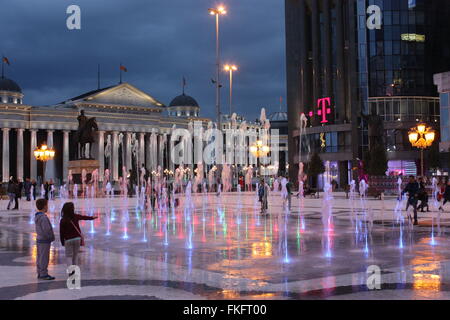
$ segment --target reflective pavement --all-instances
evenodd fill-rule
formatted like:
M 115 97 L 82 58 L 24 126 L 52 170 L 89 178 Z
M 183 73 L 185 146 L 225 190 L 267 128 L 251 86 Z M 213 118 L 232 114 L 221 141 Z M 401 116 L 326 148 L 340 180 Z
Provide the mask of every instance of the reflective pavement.
M 49 273 L 57 278 L 51 283 L 36 280 L 35 265 L 36 253 L 32 203 L 22 202 L 22 209 L 18 211 L 0 210 L 0 299 L 340 299 L 450 299 L 450 248 L 449 233 L 450 217 L 448 213 L 439 214 L 434 203 L 430 206 L 433 212 L 419 214 L 420 225 L 412 227 L 404 210 L 405 203 L 395 199 L 377 200 L 346 199 L 343 194 L 336 194 L 331 203 L 323 203 L 322 199 L 293 199 L 291 211 L 284 207 L 280 195 L 272 194 L 269 200 L 269 216 L 260 215 L 260 205 L 254 193 L 223 194 L 219 197 L 213 194 L 194 194 L 191 199 L 180 196 L 180 205 L 176 208 L 161 208 L 154 211 L 147 209 L 138 198 L 74 199 L 78 213 L 99 216 L 98 220 L 79 223 L 87 240 L 81 254 L 81 290 L 68 290 L 64 250 L 58 239 L 52 247 Z M 381 269 L 381 290 L 369 290 L 367 286 L 367 268 L 374 265 Z M 59 199 L 50 202 L 50 219 L 54 225 L 57 240 L 61 206 L 65 201 Z M 6 208 L 6 201 L 0 201 L 0 208 Z

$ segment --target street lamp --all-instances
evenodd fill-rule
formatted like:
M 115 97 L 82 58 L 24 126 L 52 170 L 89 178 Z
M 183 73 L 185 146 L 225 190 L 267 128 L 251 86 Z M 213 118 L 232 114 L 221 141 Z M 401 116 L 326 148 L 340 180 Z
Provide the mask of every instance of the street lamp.
M 216 84 L 216 105 L 217 119 L 218 127 L 221 131 L 221 122 L 220 99 L 220 53 L 219 30 L 219 16 L 227 13 L 226 9 L 222 5 L 217 8 L 213 8 L 207 9 L 211 15 L 216 17 L 216 62 L 217 72 L 215 84 Z
M 419 148 L 421 152 L 421 176 L 424 176 L 424 159 L 423 150 L 431 146 L 435 139 L 435 131 L 431 127 L 427 127 L 425 123 L 421 123 L 416 126 L 410 130 L 408 134 L 409 140 L 413 147 Z
M 44 143 L 40 148 L 36 148 L 34 151 L 34 156 L 37 161 L 42 161 L 43 165 L 44 178 L 45 178 L 46 166 L 46 162 L 50 160 L 53 160 L 55 156 L 55 150 L 52 148 L 48 148 L 48 146 Z
M 229 105 L 230 103 L 229 109 L 230 107 L 229 114 L 231 118 L 232 112 L 232 103 L 233 85 L 233 72 L 238 70 L 238 67 L 234 65 L 225 65 L 224 68 L 225 71 L 229 72 L 230 90 Z
M 270 147 L 266 145 L 264 145 L 263 141 L 259 140 L 254 143 L 254 144 L 250 146 L 250 151 L 256 158 L 265 157 L 270 151 Z

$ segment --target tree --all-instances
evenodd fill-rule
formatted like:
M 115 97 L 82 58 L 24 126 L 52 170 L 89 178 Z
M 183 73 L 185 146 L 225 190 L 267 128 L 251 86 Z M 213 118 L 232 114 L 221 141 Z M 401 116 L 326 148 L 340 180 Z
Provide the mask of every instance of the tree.
M 325 172 L 325 167 L 322 160 L 317 152 L 315 152 L 311 157 L 307 167 L 307 172 L 308 176 L 312 178 L 313 183 L 313 187 L 317 187 L 317 180 L 319 175 Z
M 366 167 L 367 173 L 371 176 L 382 176 L 386 175 L 386 171 L 388 170 L 388 162 L 387 158 L 386 149 L 384 145 L 380 143 L 376 143 L 370 151 L 366 157 Z

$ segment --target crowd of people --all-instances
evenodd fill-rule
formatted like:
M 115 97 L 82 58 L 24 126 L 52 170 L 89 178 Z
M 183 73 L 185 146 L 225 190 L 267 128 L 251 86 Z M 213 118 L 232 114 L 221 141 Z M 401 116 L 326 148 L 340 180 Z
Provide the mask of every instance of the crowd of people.
M 19 210 L 20 201 L 24 195 L 27 202 L 31 201 L 36 199 L 38 194 L 37 186 L 37 182 L 33 179 L 26 178 L 24 182 L 20 179 L 16 179 L 15 177 L 11 176 L 9 180 L 5 189 L 9 200 L 7 206 L 7 210 Z M 54 185 L 53 181 L 51 180 L 45 182 L 42 187 L 43 189 L 41 193 L 41 196 L 48 200 L 50 199 L 52 200 L 55 198 Z
M 427 190 L 426 180 L 421 177 L 417 180 L 414 176 L 410 176 L 408 182 L 406 186 L 403 190 L 401 195 L 408 195 L 406 210 L 407 211 L 411 205 L 412 209 L 413 207 L 414 217 L 408 216 L 411 220 L 414 219 L 413 224 L 418 226 L 418 218 L 417 213 L 418 211 L 425 212 L 425 208 L 428 213 L 429 211 L 429 196 Z M 433 191 L 438 202 L 442 203 L 439 207 L 439 211 L 444 211 L 444 207 L 446 203 L 450 201 L 450 181 L 444 181 L 440 180 L 438 183 L 437 181 Z

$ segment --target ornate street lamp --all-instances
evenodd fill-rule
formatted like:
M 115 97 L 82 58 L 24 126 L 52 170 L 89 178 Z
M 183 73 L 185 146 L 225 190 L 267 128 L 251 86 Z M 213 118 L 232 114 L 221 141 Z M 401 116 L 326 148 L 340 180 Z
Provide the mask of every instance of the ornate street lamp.
M 421 123 L 416 126 L 410 130 L 408 134 L 409 140 L 413 147 L 419 148 L 421 152 L 421 176 L 424 176 L 424 156 L 423 151 L 432 145 L 435 139 L 435 131 L 431 127 L 427 127 L 425 123 Z
M 254 157 L 259 158 L 267 156 L 270 151 L 270 147 L 266 145 L 264 145 L 263 141 L 259 140 L 258 140 L 251 146 L 250 147 L 250 151 Z
M 52 160 L 54 159 L 55 155 L 55 150 L 52 148 L 48 148 L 48 146 L 44 143 L 40 148 L 36 148 L 34 151 L 34 156 L 37 161 L 42 161 L 43 165 L 44 178 L 45 178 L 46 166 L 47 161 Z

